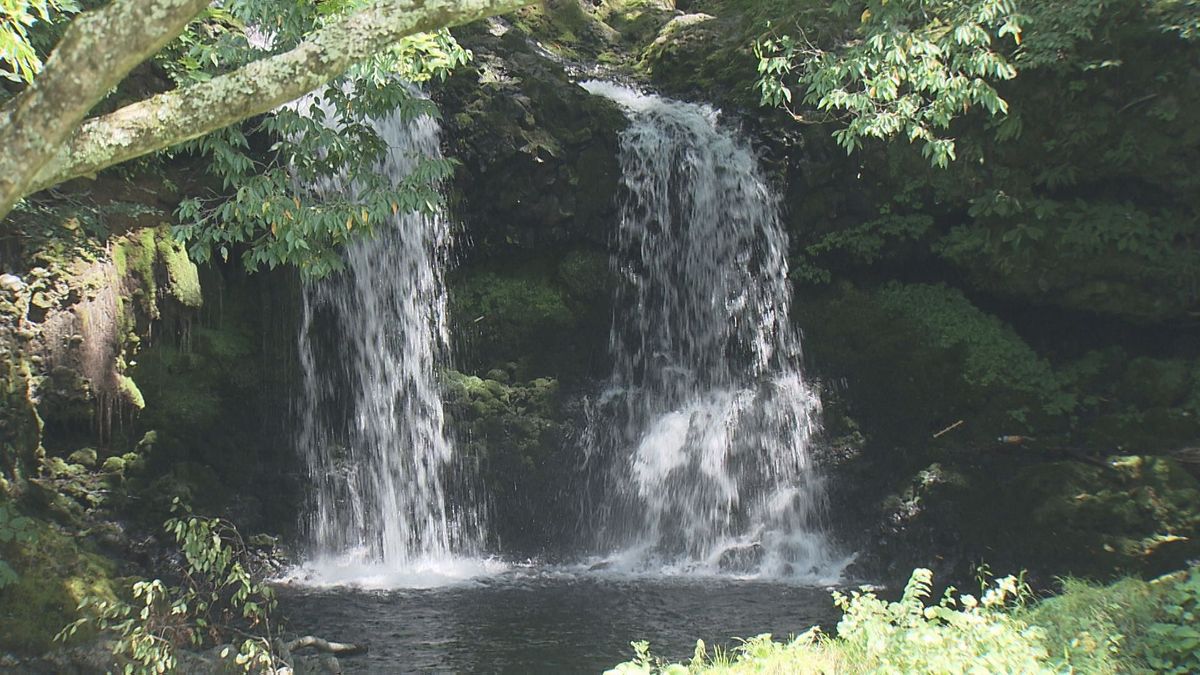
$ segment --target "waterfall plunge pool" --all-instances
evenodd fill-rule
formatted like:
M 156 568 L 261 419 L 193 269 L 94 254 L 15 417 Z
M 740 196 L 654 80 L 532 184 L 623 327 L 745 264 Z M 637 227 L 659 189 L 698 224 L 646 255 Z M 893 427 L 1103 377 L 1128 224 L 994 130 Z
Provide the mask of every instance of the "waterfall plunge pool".
M 718 576 L 706 577 L 637 575 L 584 568 L 513 566 L 500 573 L 436 587 L 375 590 L 358 587 L 320 587 L 286 584 L 279 586 L 280 608 L 292 631 L 319 635 L 328 639 L 369 643 L 369 653 L 340 659 L 346 673 L 598 673 L 632 657 L 631 640 L 649 640 L 654 655 L 675 660 L 689 658 L 699 637 L 709 646 L 736 647 L 737 639 L 769 632 L 780 640 L 818 625 L 831 629 L 839 615 L 830 598 L 830 588 L 782 581 Z

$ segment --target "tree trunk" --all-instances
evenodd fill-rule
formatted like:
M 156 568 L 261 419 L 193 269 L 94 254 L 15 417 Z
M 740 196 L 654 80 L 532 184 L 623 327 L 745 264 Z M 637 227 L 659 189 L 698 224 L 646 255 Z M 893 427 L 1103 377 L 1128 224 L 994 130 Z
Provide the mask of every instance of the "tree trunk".
M 520 8 L 533 0 L 377 0 L 365 8 L 312 33 L 305 41 L 286 53 L 256 61 L 236 71 L 199 84 L 167 92 L 78 125 L 83 113 L 51 144 L 49 137 L 38 143 L 37 149 L 8 143 L 8 136 L 28 135 L 21 129 L 32 118 L 57 115 L 62 105 L 55 96 L 43 96 L 21 107 L 24 122 L 7 124 L 8 106 L 0 116 L 0 146 L 5 148 L 0 158 L 0 174 L 0 220 L 23 195 L 201 136 L 293 100 L 342 74 L 347 68 L 400 39 L 416 33 L 454 26 Z M 60 45 L 50 59 L 79 60 L 101 45 L 124 52 L 130 48 L 123 43 L 100 39 L 73 24 L 70 30 L 86 36 Z M 128 65 L 121 76 L 167 42 L 159 39 L 153 51 L 141 53 L 139 60 Z M 146 5 L 183 5 L 183 0 L 150 0 Z M 183 27 L 153 25 L 175 37 Z M 30 90 L 43 87 L 40 76 Z M 208 5 L 204 0 L 192 0 L 191 4 Z M 130 0 L 117 0 L 109 9 Z M 101 95 L 116 83 L 100 88 Z
M 30 191 L 35 174 L 59 152 L 64 141 L 76 130 L 86 114 L 136 66 L 157 52 L 183 31 L 189 21 L 209 4 L 209 0 L 116 0 L 104 7 L 84 14 L 73 21 L 34 82 L 0 110 L 0 219 L 4 218 L 18 199 Z

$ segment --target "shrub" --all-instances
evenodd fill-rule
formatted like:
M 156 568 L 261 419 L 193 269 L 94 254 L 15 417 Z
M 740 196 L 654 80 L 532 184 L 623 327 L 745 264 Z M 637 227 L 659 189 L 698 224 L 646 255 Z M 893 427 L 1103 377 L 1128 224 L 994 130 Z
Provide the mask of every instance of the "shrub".
M 132 602 L 88 595 L 78 604 L 82 618 L 67 625 L 55 639 L 65 642 L 88 625 L 116 635 L 112 650 L 126 674 L 173 672 L 177 667 L 176 648 L 185 645 L 196 647 L 223 643 L 237 635 L 241 640 L 234 654 L 231 647 L 221 653 L 222 658 L 229 657 L 247 673 L 268 669 L 274 662 L 271 643 L 272 627 L 269 616 L 276 603 L 273 589 L 254 580 L 248 570 L 247 548 L 235 528 L 225 520 L 196 516 L 176 498 L 173 509 L 176 515 L 163 525 L 175 539 L 183 556 L 180 586 L 171 586 L 158 579 L 137 581 L 132 587 Z
M 1170 585 L 1164 594 L 1156 621 L 1139 644 L 1148 664 L 1157 672 L 1176 674 L 1200 672 L 1200 588 L 1200 568 L 1193 567 L 1182 580 Z

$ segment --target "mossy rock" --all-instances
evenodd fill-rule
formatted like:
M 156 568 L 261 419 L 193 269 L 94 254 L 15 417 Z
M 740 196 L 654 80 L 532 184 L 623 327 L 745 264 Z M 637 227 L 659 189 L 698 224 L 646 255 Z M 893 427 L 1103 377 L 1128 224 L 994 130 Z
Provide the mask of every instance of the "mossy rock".
M 650 42 L 659 32 L 676 14 L 675 2 L 671 0 L 603 0 L 596 15 L 620 34 L 622 42 L 636 47 Z
M 464 254 L 471 262 L 485 259 L 509 261 L 513 252 L 544 254 L 550 247 L 563 248 L 586 243 L 602 246 L 607 242 L 616 209 L 615 196 L 620 188 L 619 133 L 629 123 L 615 103 L 586 93 L 557 61 L 546 57 L 521 29 L 508 30 L 502 37 L 471 27 L 459 31 L 460 40 L 477 55 L 472 68 L 460 68 L 434 93 L 445 113 L 452 154 L 463 162 L 453 185 L 458 214 L 470 234 L 472 245 Z M 528 8 L 518 16 L 518 23 L 542 16 L 536 8 Z M 538 34 L 541 44 L 554 50 L 554 40 Z
M 135 286 L 130 292 L 132 296 L 137 298 L 147 317 L 157 319 L 162 315 L 158 302 L 161 291 L 184 307 L 195 309 L 203 304 L 198 268 L 190 259 L 183 244 L 175 239 L 166 224 L 152 228 L 145 228 L 116 239 L 112 248 L 112 260 L 120 277 L 130 280 Z
M 547 351 L 568 343 L 569 337 L 578 321 L 563 290 L 548 273 L 537 269 L 525 269 L 517 271 L 472 271 L 456 280 L 451 287 L 451 308 L 453 325 L 459 328 L 458 333 L 470 336 L 473 348 L 479 356 L 479 365 L 488 370 L 504 362 L 521 362 L 524 370 L 545 372 L 559 364 L 546 361 Z
M 562 453 L 567 433 L 560 404 L 561 399 L 558 380 L 547 378 L 509 384 L 448 370 L 443 376 L 447 413 L 464 451 L 478 467 L 486 492 L 491 498 L 496 516 L 493 524 L 496 534 L 518 550 L 534 550 L 533 539 L 550 531 L 552 515 L 545 510 L 561 481 L 558 470 L 566 464 Z
M 115 566 L 111 561 L 83 547 L 78 540 L 61 532 L 46 522 L 34 519 L 35 528 L 31 542 L 0 545 L 0 557 L 8 561 L 19 576 L 15 584 L 0 588 L 0 650 L 27 655 L 41 654 L 53 647 L 53 638 L 66 624 L 78 618 L 76 607 L 82 598 L 89 596 L 111 601 L 116 599 Z
M 598 251 L 587 249 L 575 249 L 564 255 L 558 265 L 558 275 L 569 294 L 580 302 L 603 304 L 612 296 L 616 280 L 611 273 L 608 256 Z
M 201 307 L 203 303 L 198 269 L 188 256 L 185 246 L 168 233 L 161 233 L 157 246 L 159 258 L 164 266 L 167 278 L 167 292 L 183 306 L 195 309 Z
M 74 464 L 80 465 L 86 468 L 91 469 L 95 468 L 98 460 L 98 454 L 96 448 L 87 447 L 75 451 L 68 455 L 68 461 Z

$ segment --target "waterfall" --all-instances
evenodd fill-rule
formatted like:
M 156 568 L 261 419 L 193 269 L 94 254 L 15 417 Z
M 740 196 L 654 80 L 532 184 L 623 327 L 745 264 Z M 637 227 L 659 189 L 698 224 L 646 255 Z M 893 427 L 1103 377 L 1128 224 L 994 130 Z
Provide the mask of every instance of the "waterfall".
M 456 556 L 470 556 L 481 550 L 481 515 L 470 499 L 461 497 L 453 444 L 447 431 L 437 370 L 447 362 L 447 295 L 443 275 L 452 241 L 452 227 L 444 214 L 400 214 L 381 227 L 376 238 L 351 243 L 345 252 L 346 269 L 335 277 L 305 285 L 299 343 L 303 375 L 298 444 L 306 463 L 312 498 L 304 523 L 316 559 L 396 571 L 420 569 L 445 573 Z M 399 184 L 423 158 L 440 158 L 439 127 L 433 119 L 422 116 L 408 122 L 397 113 L 371 122 L 388 149 L 377 170 Z M 356 187 L 342 179 L 309 188 L 323 194 L 352 193 Z
M 584 439 L 586 459 L 603 477 L 596 537 L 598 548 L 638 567 L 828 578 L 837 564 L 822 532 L 823 489 L 808 453 L 819 415 L 819 399 L 800 374 L 800 339 L 789 323 L 788 241 L 779 221 L 777 201 L 748 145 L 719 125 L 715 109 L 643 94 L 615 84 L 591 81 L 583 88 L 621 104 L 631 122 L 620 138 L 624 196 L 611 266 L 618 277 L 610 345 L 614 368 L 607 392 L 594 404 Z

